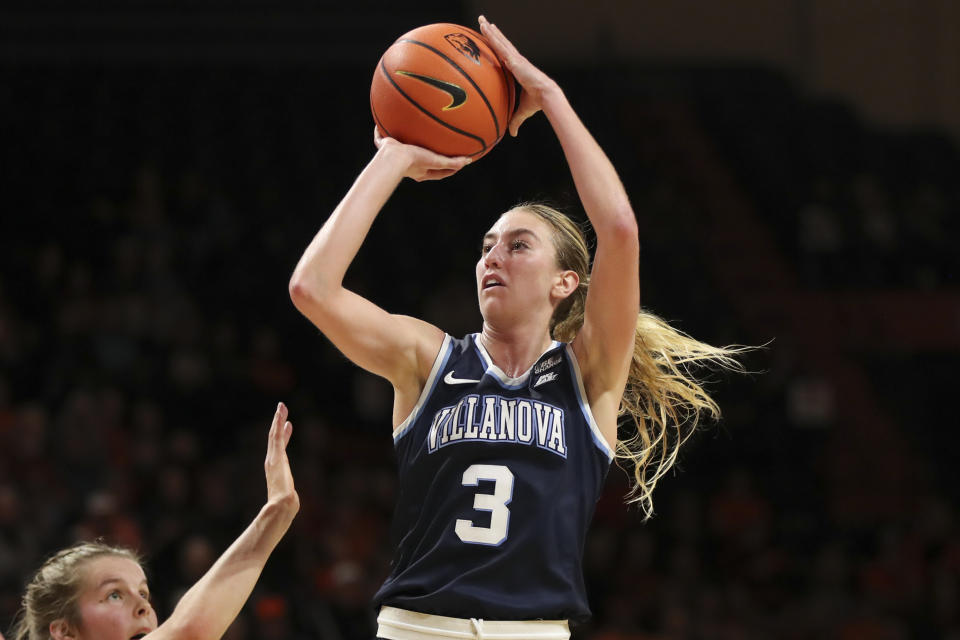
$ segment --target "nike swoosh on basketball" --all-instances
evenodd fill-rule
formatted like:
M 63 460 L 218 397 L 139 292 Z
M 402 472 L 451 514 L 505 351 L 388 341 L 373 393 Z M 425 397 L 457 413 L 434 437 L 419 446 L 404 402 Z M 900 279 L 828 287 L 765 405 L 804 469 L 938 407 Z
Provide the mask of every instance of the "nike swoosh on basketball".
M 398 70 L 395 73 L 413 78 L 432 86 L 450 95 L 451 101 L 448 105 L 442 108 L 443 111 L 451 110 L 462 106 L 467 100 L 467 94 L 465 90 L 458 85 L 427 76 L 408 71 Z
M 477 383 L 481 380 L 473 379 L 469 379 L 455 378 L 452 371 L 447 373 L 443 379 L 446 384 L 454 385 L 459 384 Z

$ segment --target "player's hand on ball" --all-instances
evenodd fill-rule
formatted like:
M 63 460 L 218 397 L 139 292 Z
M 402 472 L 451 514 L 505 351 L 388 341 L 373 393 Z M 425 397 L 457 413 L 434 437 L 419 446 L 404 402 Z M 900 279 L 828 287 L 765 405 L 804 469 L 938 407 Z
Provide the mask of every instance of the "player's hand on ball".
M 496 26 L 481 15 L 479 21 L 481 31 L 501 61 L 512 74 L 523 89 L 518 106 L 509 124 L 510 135 L 516 136 L 520 125 L 528 118 L 541 110 L 544 96 L 547 92 L 560 90 L 556 82 L 527 60 Z
M 381 152 L 389 151 L 398 154 L 406 165 L 404 175 L 417 181 L 436 180 L 442 179 L 454 174 L 469 163 L 471 159 L 466 156 L 450 157 L 441 155 L 419 146 L 402 143 L 393 138 L 381 136 L 377 127 L 374 127 L 374 143 Z

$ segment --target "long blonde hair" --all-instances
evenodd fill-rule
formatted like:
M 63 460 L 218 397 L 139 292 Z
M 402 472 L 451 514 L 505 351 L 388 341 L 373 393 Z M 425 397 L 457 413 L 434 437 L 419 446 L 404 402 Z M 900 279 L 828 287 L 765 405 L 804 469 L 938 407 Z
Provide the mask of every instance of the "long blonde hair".
M 637 318 L 633 354 L 626 386 L 620 404 L 618 434 L 615 455 L 617 462 L 631 477 L 631 486 L 626 498 L 628 503 L 639 503 L 647 519 L 653 515 L 653 491 L 658 481 L 675 463 L 681 446 L 695 431 L 703 414 L 715 420 L 720 418 L 720 409 L 693 373 L 693 369 L 708 367 L 739 371 L 744 369 L 734 357 L 749 349 L 741 346 L 717 347 L 701 342 L 674 328 L 654 314 L 640 309 Z M 541 203 L 522 203 L 515 208 L 532 213 L 548 223 L 554 231 L 553 240 L 560 269 L 576 271 L 580 279 L 578 289 L 558 305 L 551 320 L 550 332 L 554 340 L 571 343 L 583 325 L 585 304 L 589 283 L 590 255 L 583 232 L 576 223 L 560 211 Z
M 131 550 L 106 544 L 100 541 L 82 542 L 61 550 L 46 560 L 33 577 L 26 589 L 13 630 L 12 640 L 49 640 L 51 622 L 62 619 L 76 627 L 80 623 L 77 602 L 83 582 L 83 565 L 95 558 L 103 556 L 118 556 L 130 559 L 140 564 L 140 558 Z

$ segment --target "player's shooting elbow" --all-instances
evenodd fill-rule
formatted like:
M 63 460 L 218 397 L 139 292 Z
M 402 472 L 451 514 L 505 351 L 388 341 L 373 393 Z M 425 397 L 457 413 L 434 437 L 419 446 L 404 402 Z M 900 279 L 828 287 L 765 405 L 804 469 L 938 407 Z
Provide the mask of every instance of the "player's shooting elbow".
M 307 273 L 299 265 L 293 273 L 288 284 L 288 292 L 295 307 L 306 315 L 308 310 L 322 306 L 329 297 L 331 289 L 323 277 Z
M 288 291 L 295 308 L 316 327 L 325 333 L 331 322 L 336 322 L 338 307 L 342 298 L 337 295 L 344 292 L 341 282 L 332 283 L 326 278 L 313 273 L 299 274 L 295 271 L 288 285 Z

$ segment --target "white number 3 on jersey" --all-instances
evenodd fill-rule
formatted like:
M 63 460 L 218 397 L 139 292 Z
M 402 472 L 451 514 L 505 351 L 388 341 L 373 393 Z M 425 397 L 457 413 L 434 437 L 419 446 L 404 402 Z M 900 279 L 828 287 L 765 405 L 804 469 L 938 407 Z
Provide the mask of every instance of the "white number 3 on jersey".
M 510 512 L 506 505 L 511 502 L 514 483 L 514 476 L 507 466 L 476 464 L 467 468 L 463 474 L 462 485 L 477 487 L 480 480 L 495 481 L 494 494 L 478 493 L 474 494 L 474 509 L 478 511 L 487 511 L 491 514 L 489 527 L 475 527 L 472 520 L 457 519 L 455 529 L 457 536 L 466 543 L 498 546 L 507 539 L 509 524 Z

